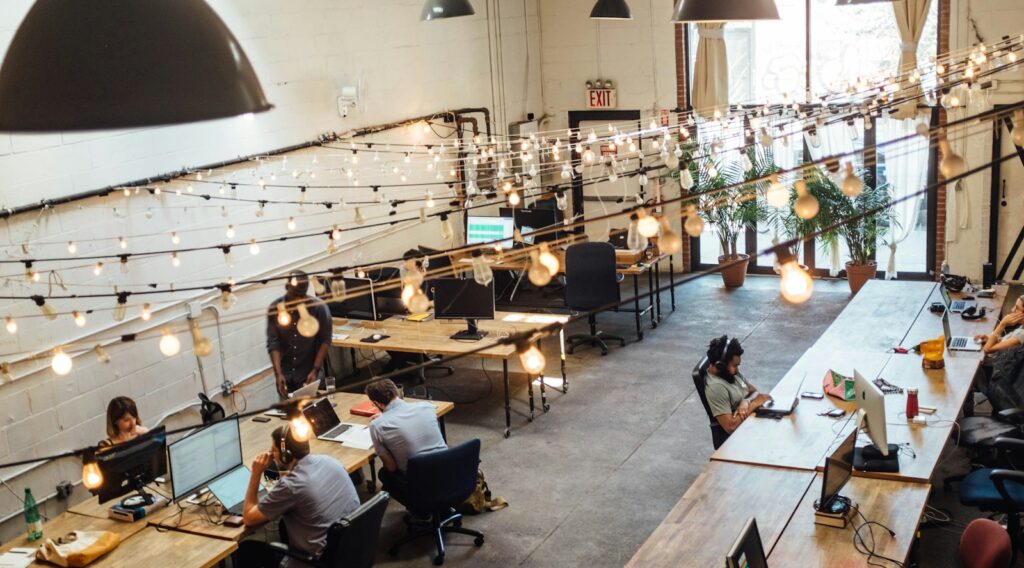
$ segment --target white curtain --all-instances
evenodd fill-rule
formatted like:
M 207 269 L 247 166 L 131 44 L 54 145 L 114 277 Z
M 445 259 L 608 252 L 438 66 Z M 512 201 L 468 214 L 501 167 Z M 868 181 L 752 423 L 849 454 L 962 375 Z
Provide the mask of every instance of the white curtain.
M 693 75 L 693 86 L 692 105 L 698 115 L 709 118 L 713 116 L 715 110 L 719 110 L 723 115 L 727 114 L 729 106 L 728 93 L 729 86 L 727 52 L 724 37 L 724 23 L 697 24 L 699 39 L 696 55 L 696 63 Z
M 917 47 L 923 31 L 931 0 L 902 0 L 891 3 L 901 41 L 901 52 L 897 74 L 907 74 L 917 67 Z M 917 101 L 913 100 L 900 104 L 890 116 L 902 119 L 912 118 L 918 114 Z M 902 96 L 916 96 L 921 94 L 920 81 L 910 82 L 905 79 L 900 83 L 903 89 Z
M 894 201 L 918 192 L 926 186 L 929 158 L 929 143 L 924 137 L 914 135 L 918 124 L 927 124 L 927 116 L 916 120 L 905 120 L 881 119 L 877 120 L 877 143 L 882 143 L 911 136 L 909 140 L 892 144 L 879 150 L 881 156 L 880 163 L 884 160 L 886 180 L 889 184 L 892 197 Z M 917 195 L 894 205 L 894 210 L 899 226 L 891 228 L 888 238 L 889 257 L 885 275 L 886 279 L 897 279 L 896 254 L 898 245 L 907 239 L 914 231 L 917 225 L 920 207 L 923 195 Z
M 862 148 L 863 144 L 859 134 L 862 130 L 862 123 L 859 119 L 854 123 L 857 133 L 857 138 L 853 137 L 849 126 L 845 123 L 833 123 L 817 128 L 817 146 L 809 142 L 808 146 L 811 158 L 815 161 L 827 156 L 848 154 Z M 829 252 L 830 258 L 829 275 L 836 278 L 842 269 L 842 254 L 838 240 L 831 247 Z M 842 168 L 838 173 L 832 176 L 837 184 L 842 184 Z

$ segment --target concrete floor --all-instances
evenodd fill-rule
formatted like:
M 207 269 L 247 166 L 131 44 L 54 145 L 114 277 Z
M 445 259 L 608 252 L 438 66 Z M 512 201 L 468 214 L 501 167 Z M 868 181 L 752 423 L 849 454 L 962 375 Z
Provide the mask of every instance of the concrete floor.
M 704 278 L 678 288 L 679 308 L 652 331 L 648 323 L 644 341 L 636 343 L 631 313 L 609 313 L 598 317 L 601 330 L 628 338 L 626 348 L 614 347 L 606 358 L 593 349 L 581 349 L 568 358 L 570 392 L 549 394 L 551 410 L 528 423 L 525 376 L 513 375 L 513 435 L 504 439 L 500 367 L 491 367 L 486 376 L 479 361 L 462 361 L 455 376 L 429 381 L 432 396 L 458 402 L 446 423 L 450 443 L 477 437 L 482 441 L 482 466 L 493 492 L 511 503 L 506 510 L 465 518 L 465 526 L 485 532 L 487 540 L 482 548 L 475 548 L 470 537 L 455 535 L 448 538 L 447 566 L 623 567 L 706 465 L 712 448 L 706 419 L 689 374 L 711 337 L 725 333 L 741 337 L 746 352 L 742 370 L 761 390 L 768 390 L 832 322 L 850 298 L 846 281 L 817 281 L 815 295 L 807 304 L 795 308 L 779 299 L 777 278 L 751 276 L 743 288 L 725 291 L 718 278 Z M 394 559 L 385 550 L 404 533 L 401 507 L 393 503 L 382 524 L 379 566 L 428 566 L 434 550 L 427 539 L 406 546 Z M 953 566 L 960 528 L 949 524 L 939 530 L 923 530 L 919 566 Z M 966 466 L 961 452 L 948 460 L 933 494 L 963 522 L 980 513 L 955 507 L 956 495 L 942 495 L 941 477 Z M 557 358 L 552 340 L 546 342 L 550 372 L 557 372 Z

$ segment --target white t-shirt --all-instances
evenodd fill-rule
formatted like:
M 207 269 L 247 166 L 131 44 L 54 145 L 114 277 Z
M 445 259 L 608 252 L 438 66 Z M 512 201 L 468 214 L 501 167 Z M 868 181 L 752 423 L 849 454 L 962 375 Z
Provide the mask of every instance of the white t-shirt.
M 1016 340 L 1017 343 L 1024 345 L 1024 325 L 1015 330 L 1004 335 L 1003 340 L 1010 339 Z

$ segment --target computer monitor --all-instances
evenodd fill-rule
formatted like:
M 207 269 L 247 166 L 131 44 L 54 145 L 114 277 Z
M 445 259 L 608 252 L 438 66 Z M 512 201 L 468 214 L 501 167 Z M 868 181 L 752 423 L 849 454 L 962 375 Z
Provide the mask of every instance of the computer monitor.
M 475 216 L 471 215 L 467 217 L 466 245 L 486 243 L 499 240 L 507 240 L 512 239 L 514 232 L 514 222 L 512 218 L 505 217 Z
M 168 446 L 169 466 L 172 484 L 172 499 L 177 501 L 187 497 L 197 490 L 223 475 L 242 465 L 242 455 L 238 415 L 210 424 L 173 443 Z
M 99 502 L 103 503 L 134 491 L 138 494 L 122 500 L 121 505 L 134 507 L 153 504 L 156 498 L 144 490 L 145 486 L 167 472 L 166 435 L 166 428 L 161 426 L 128 442 L 101 449 L 96 455 L 96 460 L 103 477 L 102 485 L 91 492 L 99 497 Z
M 726 568 L 767 568 L 767 561 L 755 519 L 751 517 L 746 524 L 726 557 Z
M 854 385 L 858 417 L 858 428 L 866 431 L 873 443 L 855 450 L 854 464 L 856 468 L 865 471 L 875 471 L 892 472 L 899 471 L 898 446 L 887 443 L 885 403 L 884 393 L 872 382 L 855 370 L 854 375 Z
M 514 226 L 522 231 L 524 239 L 530 243 L 535 242 L 548 242 L 558 239 L 558 231 L 549 232 L 542 235 L 538 235 L 534 238 L 530 233 L 561 223 L 561 218 L 557 209 L 537 208 L 524 209 L 500 208 L 498 213 L 503 217 L 509 217 L 514 219 Z
M 368 279 L 352 278 L 340 278 L 346 290 L 344 298 L 329 302 L 329 309 L 333 317 L 367 320 L 377 320 L 377 313 L 372 290 L 372 281 Z
M 856 437 L 856 431 L 850 433 L 834 452 L 826 460 L 825 468 L 823 476 L 821 497 L 815 504 L 815 508 L 820 511 L 835 514 L 841 513 L 849 509 L 848 501 L 840 496 L 840 492 L 852 475 Z
M 468 328 L 450 337 L 457 340 L 479 340 L 487 334 L 477 329 L 476 321 L 482 319 L 494 319 L 495 308 L 494 287 L 493 279 L 486 287 L 471 279 L 441 278 L 429 282 L 434 296 L 435 320 L 467 319 Z

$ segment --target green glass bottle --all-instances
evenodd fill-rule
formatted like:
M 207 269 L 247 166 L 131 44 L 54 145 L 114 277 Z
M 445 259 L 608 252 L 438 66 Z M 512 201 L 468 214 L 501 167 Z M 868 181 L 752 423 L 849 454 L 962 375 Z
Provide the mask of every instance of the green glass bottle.
M 43 537 L 42 523 L 37 504 L 29 488 L 25 488 L 24 509 L 24 515 L 27 526 L 27 536 L 29 541 L 35 541 Z

